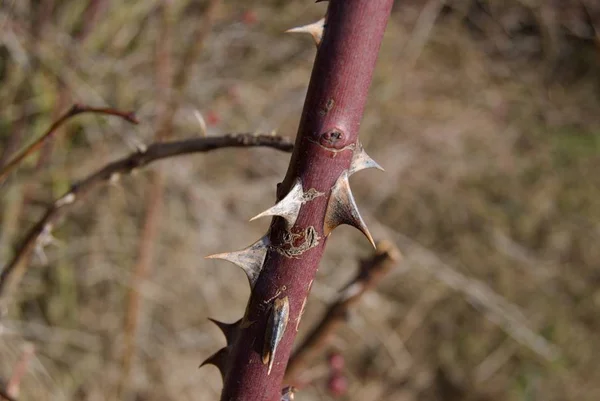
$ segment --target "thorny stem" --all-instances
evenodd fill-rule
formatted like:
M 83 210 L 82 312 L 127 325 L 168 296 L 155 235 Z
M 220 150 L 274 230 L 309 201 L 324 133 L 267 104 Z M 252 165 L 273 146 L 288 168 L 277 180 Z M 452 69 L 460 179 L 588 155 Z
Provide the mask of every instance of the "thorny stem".
M 397 265 L 401 258 L 400 252 L 391 241 L 380 241 L 377 245 L 377 251 L 368 259 L 361 261 L 359 270 L 354 278 L 341 290 L 337 299 L 332 303 L 319 322 L 300 345 L 291 357 L 286 370 L 286 381 L 297 387 L 303 384 L 299 375 L 308 367 L 310 363 L 327 345 L 338 328 L 345 323 L 350 309 L 362 298 L 363 294 L 375 287 L 390 270 Z
M 338 179 L 349 170 L 354 151 L 358 146 L 358 131 L 382 38 L 392 6 L 393 0 L 330 0 L 328 10 L 328 21 L 315 61 L 293 154 L 285 180 L 278 186 L 277 199 L 281 200 L 299 179 L 304 190 L 318 195 L 302 205 L 292 228 L 287 227 L 284 219 L 276 216 L 271 224 L 269 238 L 270 242 L 261 272 L 254 285 L 240 331 L 232 344 L 226 367 L 222 401 L 280 401 L 282 382 L 305 302 L 322 256 L 327 238 L 324 225 L 328 202 Z M 264 345 L 273 335 L 268 327 L 273 325 L 272 311 L 282 300 L 289 303 L 287 325 L 278 344 L 272 368 L 265 363 Z
M 79 114 L 88 113 L 103 114 L 116 116 L 134 124 L 137 124 L 138 122 L 134 114 L 130 112 L 125 112 L 110 108 L 96 108 L 86 105 L 76 104 L 51 125 L 43 135 L 22 151 L 4 166 L 0 170 L 0 183 L 4 181 L 9 173 L 28 156 L 40 148 L 54 133 L 62 125 L 71 118 Z
M 71 206 L 97 185 L 117 179 L 122 175 L 143 167 L 155 161 L 171 157 L 209 151 L 231 147 L 268 147 L 287 152 L 292 150 L 293 144 L 284 138 L 270 135 L 259 135 L 248 133 L 246 134 L 231 134 L 215 137 L 206 137 L 152 144 L 146 148 L 107 165 L 101 168 L 82 180 L 72 185 L 70 190 L 54 201 L 41 218 L 28 232 L 17 247 L 13 258 L 0 273 L 0 317 L 5 313 L 9 302 L 14 299 L 14 295 L 23 275 L 26 271 L 29 259 L 41 236 L 49 235 L 53 225 L 63 214 Z

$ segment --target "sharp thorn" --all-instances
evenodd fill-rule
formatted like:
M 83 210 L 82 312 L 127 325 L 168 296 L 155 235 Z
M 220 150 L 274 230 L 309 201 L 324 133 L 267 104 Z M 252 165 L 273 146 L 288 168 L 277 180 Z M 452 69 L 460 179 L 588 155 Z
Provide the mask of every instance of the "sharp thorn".
M 272 207 L 252 218 L 250 222 L 262 217 L 273 216 L 279 216 L 283 218 L 287 221 L 288 227 L 292 227 L 294 225 L 299 213 L 300 208 L 304 201 L 304 195 L 301 182 L 298 178 L 292 188 L 285 197 Z
M 374 248 L 376 248 L 375 243 L 365 223 L 360 215 L 349 185 L 348 176 L 348 172 L 344 172 L 338 179 L 336 183 L 332 189 L 326 212 L 323 231 L 326 237 L 338 226 L 344 224 L 350 225 L 360 230 L 367 238 Z
M 236 337 L 238 332 L 241 319 L 234 323 L 227 323 L 221 322 L 211 318 L 208 319 L 215 324 L 221 331 L 224 335 L 226 339 L 228 346 L 232 344 Z
M 289 319 L 289 300 L 287 296 L 280 299 L 275 299 L 274 303 L 271 310 L 265 334 L 262 357 L 262 361 L 264 365 L 268 365 L 267 375 L 270 375 L 274 362 L 277 349 L 286 329 Z
M 358 141 L 357 147 L 354 153 L 348 173 L 348 177 L 359 171 L 370 168 L 375 168 L 379 170 L 384 171 L 384 169 L 367 154 L 364 150 L 363 146 Z
M 227 360 L 229 355 L 229 348 L 224 347 L 212 355 L 208 358 L 199 366 L 200 368 L 206 365 L 212 365 L 218 368 L 222 377 L 223 381 L 225 381 Z
M 268 233 L 258 241 L 243 250 L 233 252 L 216 254 L 207 256 L 204 258 L 215 259 L 221 259 L 226 260 L 242 268 L 247 275 L 251 288 L 253 288 L 260 274 L 265 259 L 269 244 L 270 243 Z
M 323 18 L 318 21 L 311 24 L 290 29 L 285 32 L 290 33 L 306 33 L 310 34 L 313 38 L 317 46 L 318 47 L 321 42 L 323 35 L 326 20 L 327 19 Z
M 293 401 L 295 398 L 295 392 L 297 391 L 296 387 L 292 386 L 288 386 L 282 389 L 282 393 L 280 401 Z

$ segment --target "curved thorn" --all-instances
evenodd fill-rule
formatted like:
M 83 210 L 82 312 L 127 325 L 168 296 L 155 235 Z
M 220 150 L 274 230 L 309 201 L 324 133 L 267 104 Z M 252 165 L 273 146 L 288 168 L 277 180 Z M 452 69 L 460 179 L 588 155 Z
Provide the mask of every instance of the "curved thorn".
M 272 207 L 252 218 L 250 222 L 262 217 L 273 216 L 279 216 L 285 219 L 290 228 L 294 225 L 299 213 L 300 208 L 304 201 L 304 195 L 301 182 L 298 178 L 294 185 L 285 197 Z
M 311 24 L 290 29 L 285 32 L 290 33 L 306 33 L 310 34 L 313 38 L 317 47 L 318 47 L 322 39 L 324 30 L 325 23 L 326 19 L 324 18 Z
M 225 380 L 226 372 L 227 371 L 226 367 L 227 361 L 229 354 L 229 350 L 226 346 L 212 355 L 204 361 L 202 363 L 199 367 L 200 368 L 206 365 L 212 365 L 218 368 L 223 380 Z
M 349 185 L 348 176 L 348 172 L 344 172 L 338 179 L 332 190 L 326 212 L 323 231 L 326 237 L 338 226 L 344 224 L 350 225 L 360 230 L 367 238 L 374 248 L 376 248 L 375 243 L 365 223 L 360 215 Z
M 358 141 L 357 147 L 354 153 L 348 173 L 348 177 L 359 171 L 370 168 L 375 168 L 382 171 L 386 171 L 382 167 L 369 156 L 364 150 L 362 144 Z
M 242 268 L 247 275 L 251 288 L 253 288 L 260 274 L 270 242 L 268 234 L 250 246 L 242 250 L 233 252 L 216 254 L 207 256 L 204 258 L 215 259 L 221 259 L 226 260 Z
M 234 323 L 226 323 L 215 320 L 217 319 L 207 318 L 218 327 L 224 335 L 226 339 L 228 345 L 232 344 L 238 332 L 241 319 L 240 319 Z

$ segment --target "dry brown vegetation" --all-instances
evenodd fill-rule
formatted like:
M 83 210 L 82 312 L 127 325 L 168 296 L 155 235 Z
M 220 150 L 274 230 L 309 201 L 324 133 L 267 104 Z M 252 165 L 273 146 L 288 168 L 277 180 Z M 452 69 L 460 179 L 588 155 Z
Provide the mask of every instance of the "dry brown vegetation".
M 385 38 L 361 131 L 362 144 L 387 173 L 364 172 L 352 179 L 358 204 L 376 239 L 393 240 L 403 252 L 403 261 L 376 290 L 365 296 L 331 346 L 347 356 L 348 400 L 579 400 L 600 399 L 599 331 L 600 189 L 599 47 L 600 11 L 591 1 L 539 2 L 432 1 L 398 1 Z M 215 400 L 222 384 L 216 368 L 197 369 L 200 362 L 223 345 L 222 335 L 206 318 L 231 322 L 241 318 L 248 296 L 247 280 L 238 268 L 202 258 L 208 254 L 245 247 L 265 232 L 267 221 L 248 223 L 248 219 L 272 204 L 274 185 L 282 179 L 289 155 L 268 149 L 230 149 L 167 160 L 98 190 L 73 209 L 55 230 L 56 243 L 34 257 L 11 312 L 0 321 L 0 378 L 7 381 L 27 344 L 35 344 L 35 354 L 21 383 L 20 400 L 114 400 L 123 385 L 139 400 Z M 87 2 L 70 0 L 40 1 L 3 0 L 0 4 L 0 162 L 33 140 L 74 102 L 136 110 L 139 126 L 106 117 L 84 116 L 73 119 L 37 157 L 30 157 L 0 188 L 0 267 L 9 261 L 19 240 L 51 201 L 78 179 L 155 138 L 170 86 L 157 77 L 157 51 L 166 31 L 161 1 L 91 1 L 98 9 L 86 9 Z M 294 138 L 315 51 L 310 38 L 282 34 L 286 29 L 321 18 L 324 4 L 272 0 L 219 3 L 196 61 L 186 64 L 187 84 L 171 95 L 177 99 L 171 138 L 191 137 L 202 131 L 196 114 L 204 116 L 208 135 L 231 132 L 271 132 Z M 357 261 L 371 252 L 360 233 L 344 227 L 332 236 L 300 330 L 306 334 L 338 290 L 355 272 Z M 196 38 L 208 2 L 171 1 L 168 55 L 175 70 Z M 145 281 L 131 281 L 144 220 L 151 171 L 161 170 L 163 204 L 150 250 L 153 259 Z M 122 384 L 126 299 L 133 286 L 142 294 L 136 353 L 127 382 Z M 302 400 L 327 400 L 325 354 L 305 373 L 315 381 L 296 397 Z

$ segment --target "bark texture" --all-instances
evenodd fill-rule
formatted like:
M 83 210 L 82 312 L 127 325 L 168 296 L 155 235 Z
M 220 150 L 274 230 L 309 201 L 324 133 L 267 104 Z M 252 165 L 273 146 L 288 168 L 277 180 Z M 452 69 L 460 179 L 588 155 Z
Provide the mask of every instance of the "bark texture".
M 258 276 L 251 279 L 252 291 L 245 315 L 238 327 L 238 332 L 210 363 L 223 364 L 220 368 L 225 377 L 221 401 L 275 401 L 281 398 L 282 381 L 306 301 L 326 244 L 328 229 L 344 223 L 355 225 L 357 212 L 347 200 L 340 202 L 341 197 L 335 193 L 347 182 L 347 175 L 359 169 L 350 169 L 353 156 L 363 150 L 358 141 L 358 131 L 382 38 L 392 5 L 393 0 L 333 0 L 329 3 L 326 27 L 317 54 L 292 157 L 285 179 L 277 188 L 277 199 L 281 202 L 296 185 L 302 184 L 301 203 L 295 219 L 274 217 L 265 244 L 266 255 Z M 347 205 L 349 210 L 327 210 L 330 204 Z M 243 259 L 224 258 L 239 264 Z M 280 306 L 284 301 L 290 304 L 285 309 Z M 289 316 L 276 316 L 284 310 Z

